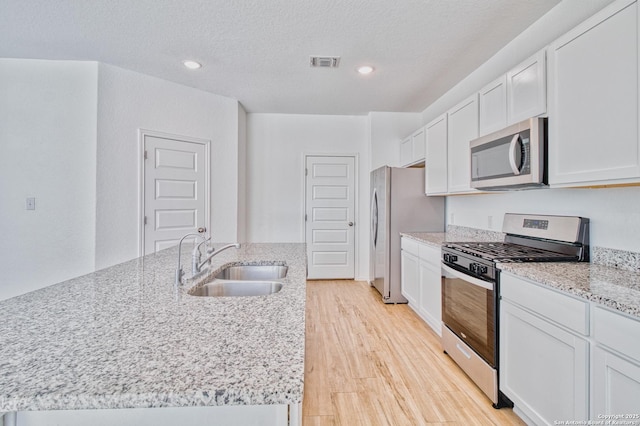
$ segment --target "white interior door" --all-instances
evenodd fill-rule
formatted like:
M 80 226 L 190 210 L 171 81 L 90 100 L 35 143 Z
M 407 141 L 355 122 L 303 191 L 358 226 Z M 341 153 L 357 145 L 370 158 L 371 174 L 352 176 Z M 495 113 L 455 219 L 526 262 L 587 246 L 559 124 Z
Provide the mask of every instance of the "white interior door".
M 306 161 L 306 194 L 305 205 L 306 223 L 305 227 L 308 263 L 308 279 L 351 279 L 355 277 L 355 246 L 354 242 L 355 216 L 355 158 L 351 156 L 307 156 Z
M 207 143 L 143 134 L 143 140 L 145 156 L 144 163 L 144 215 L 143 238 L 144 254 L 152 253 L 177 244 L 183 235 L 205 229 L 208 218 L 208 162 L 207 158 L 208 148 Z

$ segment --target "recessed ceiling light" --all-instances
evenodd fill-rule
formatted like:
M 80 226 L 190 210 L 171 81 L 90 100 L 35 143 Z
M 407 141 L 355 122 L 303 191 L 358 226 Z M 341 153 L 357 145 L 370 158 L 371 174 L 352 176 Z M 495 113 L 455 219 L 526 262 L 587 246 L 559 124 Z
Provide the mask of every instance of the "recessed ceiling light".
M 183 61 L 184 66 L 190 69 L 198 69 L 202 67 L 203 66 L 199 63 L 195 61 L 190 60 L 187 60 Z
M 362 66 L 357 69 L 358 73 L 365 75 L 372 73 L 374 70 L 375 69 L 371 66 L 367 65 L 363 66 Z

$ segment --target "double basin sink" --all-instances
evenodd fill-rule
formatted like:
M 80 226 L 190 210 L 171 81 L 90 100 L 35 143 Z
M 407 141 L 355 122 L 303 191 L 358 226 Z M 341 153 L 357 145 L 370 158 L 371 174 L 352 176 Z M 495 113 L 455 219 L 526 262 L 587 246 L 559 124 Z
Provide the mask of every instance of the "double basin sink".
M 222 269 L 219 273 L 214 276 L 213 280 L 202 285 L 197 285 L 188 291 L 188 295 L 197 296 L 220 297 L 234 297 L 261 296 L 276 293 L 281 290 L 283 285 L 282 280 L 287 275 L 288 267 L 283 265 L 233 265 Z

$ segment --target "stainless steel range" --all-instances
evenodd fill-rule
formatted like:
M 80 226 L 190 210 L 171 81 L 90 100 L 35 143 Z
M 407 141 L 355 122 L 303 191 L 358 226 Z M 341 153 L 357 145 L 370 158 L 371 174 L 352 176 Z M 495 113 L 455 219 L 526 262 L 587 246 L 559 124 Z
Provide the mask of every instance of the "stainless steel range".
M 574 262 L 589 261 L 589 219 L 580 217 L 513 214 L 507 213 L 504 218 L 503 231 L 506 235 L 505 240 L 497 242 L 456 242 L 442 244 L 442 313 L 443 321 L 442 342 L 443 348 L 492 401 L 495 408 L 513 405 L 499 392 L 498 385 L 499 270 L 496 264 L 507 262 Z

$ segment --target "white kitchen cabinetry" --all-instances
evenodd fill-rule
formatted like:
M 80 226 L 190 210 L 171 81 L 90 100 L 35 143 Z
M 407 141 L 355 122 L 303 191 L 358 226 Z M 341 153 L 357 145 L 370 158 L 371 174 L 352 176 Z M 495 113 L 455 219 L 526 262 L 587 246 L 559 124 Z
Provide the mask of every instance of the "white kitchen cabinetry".
M 584 420 L 589 418 L 589 344 L 583 333 L 588 333 L 588 303 L 583 301 L 540 286 L 523 279 L 503 273 L 501 277 L 500 330 L 500 390 L 514 402 L 516 412 L 520 412 L 537 424 L 551 424 L 559 420 Z
M 472 193 L 478 192 L 470 187 L 470 149 L 469 145 L 470 141 L 478 137 L 478 122 L 479 118 L 478 99 L 478 94 L 476 93 L 448 111 L 448 151 L 447 155 L 448 171 L 448 193 Z
M 441 270 L 440 249 L 403 236 L 401 240 L 402 250 L 401 254 L 402 270 L 402 294 L 409 302 L 409 306 L 440 336 L 442 328 L 441 321 Z
M 514 124 L 532 117 L 535 117 L 546 113 L 547 108 L 546 63 L 546 52 L 544 49 L 521 63 L 506 74 L 507 102 L 507 125 Z
M 408 137 L 400 142 L 400 166 L 403 166 L 412 162 L 413 150 L 412 145 L 412 141 L 410 137 Z
M 507 83 L 506 74 L 502 76 L 482 88 L 479 93 L 479 136 L 483 136 L 490 133 L 503 129 L 507 126 Z
M 622 314 L 599 307 L 593 307 L 594 338 L 595 346 L 593 350 L 592 373 L 592 418 L 597 421 L 601 415 L 625 414 L 630 415 L 640 415 L 640 339 L 640 321 Z M 640 418 L 621 418 L 621 420 L 640 422 Z
M 425 160 L 425 129 L 423 126 L 407 138 L 401 141 L 400 146 L 400 164 L 404 167 L 420 163 Z
M 620 0 L 613 3 L 553 43 L 549 49 L 549 183 L 553 186 L 577 186 L 640 182 L 640 150 L 638 134 L 638 7 L 635 1 Z
M 444 195 L 448 192 L 447 181 L 447 114 L 443 114 L 425 126 L 426 143 L 425 174 L 425 191 L 427 195 Z
M 419 254 L 419 243 L 406 237 L 401 237 L 401 294 L 407 299 L 410 306 L 416 311 L 419 302 L 419 287 L 420 283 Z
M 546 51 L 542 50 L 524 61 L 480 90 L 479 95 L 479 135 L 482 136 L 502 129 L 508 126 L 530 118 L 545 114 L 547 109 L 546 62 Z
M 440 248 L 432 247 L 425 244 L 420 244 L 419 249 L 420 292 L 419 293 L 419 305 L 418 314 L 440 337 L 442 333 L 442 316 L 441 312 L 442 290 L 441 252 Z

